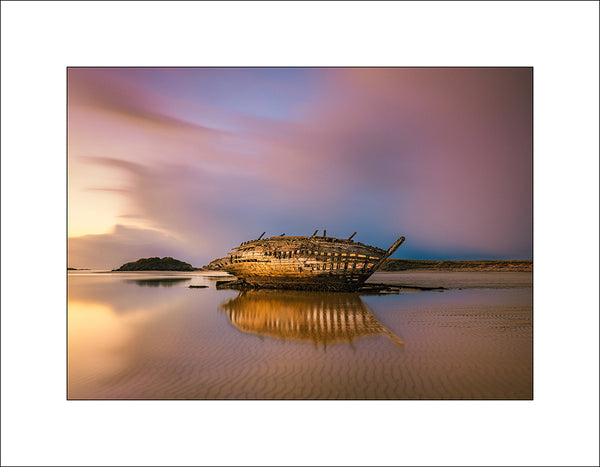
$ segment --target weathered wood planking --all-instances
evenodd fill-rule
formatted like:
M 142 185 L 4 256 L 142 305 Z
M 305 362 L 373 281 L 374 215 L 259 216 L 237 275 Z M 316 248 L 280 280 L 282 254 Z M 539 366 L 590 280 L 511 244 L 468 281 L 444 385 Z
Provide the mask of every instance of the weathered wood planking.
M 224 270 L 247 282 L 254 287 L 323 290 L 356 290 L 383 262 L 404 241 L 404 237 L 399 238 L 390 249 L 386 250 L 345 239 L 321 236 L 283 236 L 261 239 L 262 235 L 258 239 L 245 242 L 219 261 L 219 266 Z

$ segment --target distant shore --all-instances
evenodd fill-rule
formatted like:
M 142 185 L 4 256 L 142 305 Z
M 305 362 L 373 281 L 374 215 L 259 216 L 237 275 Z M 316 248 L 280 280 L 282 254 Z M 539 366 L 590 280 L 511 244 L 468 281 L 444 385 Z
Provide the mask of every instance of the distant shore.
M 453 261 L 398 259 L 387 259 L 378 270 L 378 272 L 419 271 L 452 271 L 475 272 L 532 272 L 534 263 L 530 260 L 471 260 Z M 158 269 L 146 268 L 141 265 L 135 265 L 141 269 L 133 268 L 134 263 L 129 263 L 120 268 L 111 270 L 112 272 L 131 271 L 206 271 L 216 271 L 221 269 L 210 265 L 199 267 L 192 267 L 188 263 L 183 263 L 184 267 L 177 266 L 172 269 L 164 265 L 158 266 L 152 265 Z M 68 267 L 68 271 L 81 271 L 90 269 Z
M 503 260 L 499 261 L 493 260 L 448 261 L 426 260 L 392 259 L 387 259 L 379 269 L 380 272 L 415 271 L 419 270 L 430 271 L 466 271 L 483 272 L 487 271 L 494 272 L 508 271 L 517 272 L 532 272 L 534 263 L 530 260 Z

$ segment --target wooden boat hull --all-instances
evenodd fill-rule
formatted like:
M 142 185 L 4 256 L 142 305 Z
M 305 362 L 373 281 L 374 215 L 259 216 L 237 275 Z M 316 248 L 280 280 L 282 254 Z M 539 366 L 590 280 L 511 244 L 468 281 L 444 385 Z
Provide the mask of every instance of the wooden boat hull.
M 275 268 L 271 268 L 263 273 L 258 273 L 254 270 L 247 270 L 247 268 L 225 267 L 224 269 L 250 285 L 257 288 L 278 288 L 302 290 L 347 291 L 353 291 L 358 289 L 372 274 L 372 272 L 360 273 L 330 272 L 324 271 L 320 272 L 316 271 L 312 271 L 305 273 L 295 272 L 289 272 L 281 273 Z
M 274 237 L 269 239 L 250 241 L 233 250 L 227 258 L 222 258 L 219 265 L 221 269 L 227 271 L 255 288 L 275 288 L 308 290 L 353 291 L 359 288 L 404 239 L 400 239 L 387 251 L 374 247 L 340 239 L 320 237 Z

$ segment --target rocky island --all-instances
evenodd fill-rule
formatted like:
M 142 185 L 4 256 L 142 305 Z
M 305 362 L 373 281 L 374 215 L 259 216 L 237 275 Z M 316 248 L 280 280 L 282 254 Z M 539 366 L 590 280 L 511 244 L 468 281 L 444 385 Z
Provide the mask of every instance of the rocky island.
M 134 262 L 125 263 L 117 269 L 112 270 L 114 271 L 191 271 L 195 270 L 191 264 L 168 257 L 161 258 L 157 257 L 152 257 L 150 258 L 141 258 Z

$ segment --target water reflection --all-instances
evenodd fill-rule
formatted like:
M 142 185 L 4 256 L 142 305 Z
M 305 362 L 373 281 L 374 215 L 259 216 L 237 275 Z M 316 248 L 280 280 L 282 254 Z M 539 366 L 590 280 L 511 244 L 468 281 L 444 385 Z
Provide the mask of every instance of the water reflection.
M 242 294 L 232 289 L 221 290 L 203 273 L 81 273 L 68 273 L 68 320 L 67 375 L 69 399 L 191 399 L 214 400 L 251 399 L 341 400 L 400 399 L 532 399 L 532 288 L 475 289 L 362 297 L 355 294 L 282 291 L 252 291 Z M 192 278 L 181 285 L 169 287 L 138 286 L 137 281 Z M 464 284 L 463 274 L 447 273 L 445 283 Z M 188 285 L 209 285 L 205 290 L 187 289 Z M 434 278 L 410 284 L 435 285 Z M 403 351 L 402 341 L 385 327 L 407 340 Z M 482 277 L 492 273 L 474 273 Z
M 181 284 L 183 282 L 192 280 L 189 278 L 159 278 L 155 279 L 154 278 L 150 279 L 145 279 L 125 280 L 125 282 L 130 283 L 134 283 L 139 286 L 148 287 L 171 287 L 175 285 Z
M 325 347 L 329 344 L 340 342 L 348 342 L 351 346 L 354 339 L 382 334 L 399 346 L 404 346 L 404 342 L 379 322 L 357 293 L 332 293 L 272 290 L 249 290 L 241 293 L 236 297 L 222 304 L 220 308 L 227 313 L 232 324 L 244 332 L 286 340 L 312 341 L 315 345 L 321 342 Z

